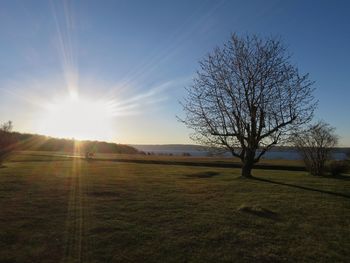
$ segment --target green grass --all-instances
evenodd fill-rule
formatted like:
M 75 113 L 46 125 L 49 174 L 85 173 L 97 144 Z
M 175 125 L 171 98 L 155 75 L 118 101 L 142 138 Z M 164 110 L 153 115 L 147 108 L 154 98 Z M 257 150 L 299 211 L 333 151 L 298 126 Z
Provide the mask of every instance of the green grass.
M 18 156 L 0 169 L 0 262 L 350 262 L 350 177 L 330 178 L 316 178 L 301 172 L 254 170 L 257 180 L 240 179 L 240 170 L 232 169 L 93 161 L 47 158 L 26 159 Z

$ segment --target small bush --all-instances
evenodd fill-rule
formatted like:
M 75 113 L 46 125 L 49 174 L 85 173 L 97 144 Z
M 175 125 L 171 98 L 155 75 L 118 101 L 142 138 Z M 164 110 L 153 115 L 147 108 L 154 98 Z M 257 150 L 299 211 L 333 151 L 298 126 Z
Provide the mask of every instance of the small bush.
M 343 174 L 347 172 L 349 168 L 347 161 L 342 160 L 344 161 L 333 161 L 328 165 L 328 169 L 332 176 L 337 176 Z

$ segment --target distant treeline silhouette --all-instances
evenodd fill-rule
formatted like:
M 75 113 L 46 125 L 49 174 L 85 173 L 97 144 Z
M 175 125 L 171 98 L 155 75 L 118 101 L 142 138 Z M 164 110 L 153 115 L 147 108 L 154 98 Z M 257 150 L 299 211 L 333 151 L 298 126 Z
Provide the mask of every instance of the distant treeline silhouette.
M 73 152 L 78 149 L 82 152 L 89 151 L 93 148 L 95 153 L 109 153 L 132 154 L 136 154 L 140 152 L 136 149 L 127 145 L 112 143 L 97 141 L 79 141 L 72 139 L 62 139 L 45 136 L 41 135 L 20 133 L 16 132 L 12 132 L 11 137 L 13 148 L 16 150 L 48 151 L 54 151 Z

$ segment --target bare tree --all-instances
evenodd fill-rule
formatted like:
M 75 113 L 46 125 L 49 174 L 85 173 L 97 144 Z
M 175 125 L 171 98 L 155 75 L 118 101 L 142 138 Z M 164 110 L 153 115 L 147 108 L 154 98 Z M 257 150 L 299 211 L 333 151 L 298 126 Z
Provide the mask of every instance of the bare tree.
M 311 174 L 316 176 L 320 176 L 324 174 L 326 166 L 326 162 L 330 157 L 331 150 L 336 146 L 338 139 L 335 133 L 335 129 L 328 124 L 324 122 L 319 122 L 315 124 L 308 127 L 310 128 L 294 134 L 293 139 L 295 146 L 301 154 L 306 167 Z
M 12 131 L 13 127 L 13 125 L 11 121 L 7 121 L 9 122 L 6 122 L 0 125 L 0 131 L 10 133 Z
M 0 125 L 0 164 L 2 163 L 4 159 L 13 149 L 14 143 L 12 133 L 11 133 L 13 126 L 11 121 L 9 121 L 5 123 Z
M 187 89 L 188 95 L 182 103 L 186 116 L 182 121 L 195 132 L 190 136 L 199 143 L 211 146 L 227 148 L 234 157 L 238 157 L 243 162 L 242 171 L 242 177 L 251 177 L 251 171 L 253 167 L 269 149 L 286 138 L 294 128 L 303 125 L 311 120 L 316 104 L 313 96 L 312 81 L 309 80 L 308 75 L 300 75 L 297 68 L 290 61 L 290 57 L 281 41 L 275 38 L 260 38 L 256 35 L 240 37 L 234 33 L 228 42 L 221 48 L 217 48 L 203 60 L 200 63 L 200 69 L 197 73 L 192 85 Z

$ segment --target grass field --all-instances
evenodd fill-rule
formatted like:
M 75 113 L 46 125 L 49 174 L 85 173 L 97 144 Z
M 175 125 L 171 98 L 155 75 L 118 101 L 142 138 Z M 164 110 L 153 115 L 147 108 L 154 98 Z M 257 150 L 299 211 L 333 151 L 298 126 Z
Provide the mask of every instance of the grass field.
M 87 161 L 79 159 L 22 154 L 15 156 L 0 169 L 0 262 L 350 262 L 350 177 L 328 178 L 316 178 L 308 175 L 304 172 L 271 170 L 254 170 L 255 180 L 240 179 L 240 169 L 133 163 L 106 161 Z
M 138 154 L 140 155 L 124 154 L 108 154 L 98 153 L 95 158 L 102 159 L 106 159 L 143 160 L 152 160 L 175 161 L 193 162 L 210 163 L 224 163 L 241 162 L 238 158 L 209 157 L 184 156 L 180 156 L 174 155 L 175 156 L 157 155 L 146 155 Z M 62 156 L 67 155 L 67 153 L 61 152 L 57 152 L 33 151 L 20 151 L 10 159 L 17 160 L 25 160 L 32 159 L 39 156 L 41 160 L 42 157 L 51 159 L 54 157 L 58 157 Z M 302 161 L 281 159 L 276 160 L 262 159 L 260 163 L 267 164 L 281 165 L 296 166 L 301 166 L 303 165 Z

